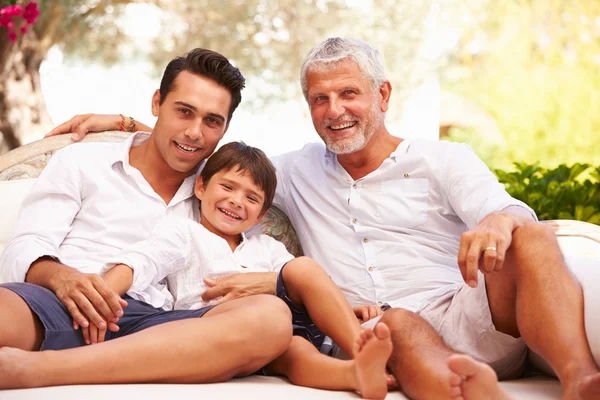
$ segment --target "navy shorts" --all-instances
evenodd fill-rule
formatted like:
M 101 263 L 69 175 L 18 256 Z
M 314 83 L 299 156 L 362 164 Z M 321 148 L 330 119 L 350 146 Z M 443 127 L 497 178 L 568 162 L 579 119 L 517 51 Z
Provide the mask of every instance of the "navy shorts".
M 297 305 L 289 298 L 284 284 L 283 273 L 284 266 L 279 273 L 277 281 L 276 294 L 289 308 L 292 314 L 293 335 L 302 337 L 306 339 L 319 350 L 324 341 L 326 336 L 317 328 L 305 308 Z
M 58 350 L 78 347 L 86 345 L 81 330 L 74 330 L 72 318 L 69 312 L 52 291 L 37 285 L 26 283 L 8 283 L 0 285 L 1 288 L 8 289 L 19 295 L 28 305 L 31 310 L 40 320 L 44 328 L 44 338 L 40 350 Z M 127 300 L 128 306 L 123 309 L 124 313 L 117 324 L 121 330 L 117 332 L 106 331 L 105 341 L 128 335 L 159 324 L 179 320 L 201 317 L 215 306 L 209 306 L 195 310 L 179 310 L 167 311 L 156 308 L 125 295 L 123 299 Z

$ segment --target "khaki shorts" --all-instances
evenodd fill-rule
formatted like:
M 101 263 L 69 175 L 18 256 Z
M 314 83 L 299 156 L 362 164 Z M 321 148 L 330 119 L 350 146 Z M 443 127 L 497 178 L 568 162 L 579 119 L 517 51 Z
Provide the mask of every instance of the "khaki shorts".
M 480 361 L 487 363 L 496 371 L 499 379 L 512 379 L 518 377 L 522 374 L 527 354 L 527 349 L 522 339 L 513 337 L 496 330 L 493 324 L 485 286 L 485 276 L 479 272 L 478 284 L 477 288 L 470 288 L 465 284 L 455 291 L 451 292 L 432 302 L 418 313 L 423 318 L 435 329 L 449 347 L 459 353 L 467 354 Z M 361 324 L 363 328 L 374 328 L 381 316 Z M 331 354 L 337 358 L 348 359 L 336 345 Z
M 467 354 L 478 360 L 486 363 L 492 367 L 498 375 L 499 379 L 511 379 L 520 376 L 523 370 L 527 353 L 527 349 L 522 338 L 515 338 L 496 330 L 493 324 L 486 291 L 484 274 L 479 273 L 477 289 L 464 285 L 431 303 L 418 313 L 422 317 L 431 324 L 449 347 L 457 352 Z

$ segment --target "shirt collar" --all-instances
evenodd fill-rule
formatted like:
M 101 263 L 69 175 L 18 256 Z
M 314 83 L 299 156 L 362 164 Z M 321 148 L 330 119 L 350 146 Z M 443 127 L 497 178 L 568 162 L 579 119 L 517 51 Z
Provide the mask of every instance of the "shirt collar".
M 114 157 L 111 161 L 111 165 L 115 165 L 116 163 L 120 162 L 124 165 L 129 165 L 129 153 L 131 148 L 139 145 L 143 143 L 149 139 L 151 134 L 150 132 L 138 131 L 133 134 L 123 141 L 114 153 Z
M 409 150 L 411 144 L 409 139 L 403 139 L 394 151 L 391 153 L 389 158 L 396 162 L 398 157 L 406 154 Z M 332 167 L 336 168 L 339 164 L 337 160 L 337 155 L 325 148 L 325 152 L 324 156 L 325 160 L 325 165 L 328 167 Z

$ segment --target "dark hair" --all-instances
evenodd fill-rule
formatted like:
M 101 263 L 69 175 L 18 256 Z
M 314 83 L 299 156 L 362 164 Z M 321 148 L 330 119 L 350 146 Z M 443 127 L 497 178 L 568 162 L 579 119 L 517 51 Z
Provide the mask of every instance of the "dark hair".
M 228 116 L 228 121 L 230 121 L 233 113 L 241 101 L 241 91 L 245 86 L 245 79 L 238 68 L 234 67 L 225 56 L 213 51 L 200 48 L 196 48 L 185 54 L 170 61 L 165 70 L 160 85 L 160 105 L 164 102 L 168 94 L 172 88 L 173 82 L 180 72 L 185 71 L 200 75 L 213 80 L 218 84 L 229 91 L 232 97 L 232 100 Z
M 224 145 L 209 158 L 206 163 L 200 174 L 205 187 L 213 176 L 217 173 L 224 170 L 229 170 L 237 167 L 237 171 L 248 172 L 252 178 L 255 184 L 259 186 L 264 193 L 264 203 L 260 214 L 264 213 L 271 207 L 273 200 L 277 184 L 276 170 L 274 166 L 262 150 L 248 145 L 242 142 L 231 142 Z

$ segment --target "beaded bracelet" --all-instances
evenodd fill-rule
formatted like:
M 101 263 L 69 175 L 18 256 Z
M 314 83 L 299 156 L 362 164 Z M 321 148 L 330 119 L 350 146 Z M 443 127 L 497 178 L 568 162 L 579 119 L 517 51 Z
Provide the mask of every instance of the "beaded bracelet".
M 121 114 L 118 115 L 121 117 L 121 122 L 119 127 L 119 131 L 125 131 L 125 116 Z
M 134 132 L 135 128 L 135 119 L 133 117 L 129 117 L 130 119 L 130 124 L 127 130 L 129 132 Z

